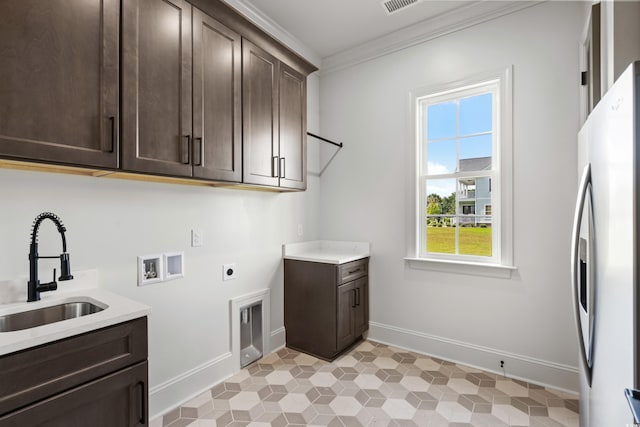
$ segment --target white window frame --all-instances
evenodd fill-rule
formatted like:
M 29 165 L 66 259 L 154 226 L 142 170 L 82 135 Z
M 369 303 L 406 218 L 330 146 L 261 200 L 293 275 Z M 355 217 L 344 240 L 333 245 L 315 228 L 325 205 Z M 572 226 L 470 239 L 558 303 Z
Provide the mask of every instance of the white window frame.
M 410 163 L 410 194 L 411 206 L 409 217 L 407 255 L 406 259 L 412 268 L 430 269 L 442 271 L 500 277 L 510 277 L 513 266 L 513 194 L 512 101 L 512 66 L 497 71 L 479 74 L 462 80 L 416 89 L 410 93 L 411 105 L 412 145 Z M 422 175 L 422 165 L 425 159 L 424 146 L 425 125 L 420 104 L 426 100 L 430 104 L 440 102 L 453 97 L 473 96 L 474 90 L 480 88 L 477 94 L 486 93 L 487 84 L 494 84 L 493 109 L 493 132 L 492 171 L 468 172 L 469 176 L 477 177 L 488 176 L 492 179 L 492 257 L 430 253 L 426 252 L 426 223 L 424 215 L 427 196 L 425 186 L 426 179 L 442 178 L 457 179 L 460 174 L 434 175 Z

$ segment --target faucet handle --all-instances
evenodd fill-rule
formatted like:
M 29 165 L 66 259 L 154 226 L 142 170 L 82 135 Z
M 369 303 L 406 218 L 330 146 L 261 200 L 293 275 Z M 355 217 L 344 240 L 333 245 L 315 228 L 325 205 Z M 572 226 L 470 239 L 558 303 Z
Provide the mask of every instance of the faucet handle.
M 56 274 L 56 270 L 54 267 L 53 274 L 53 281 L 48 283 L 42 283 L 38 284 L 37 288 L 38 292 L 42 292 L 58 290 L 57 289 Z

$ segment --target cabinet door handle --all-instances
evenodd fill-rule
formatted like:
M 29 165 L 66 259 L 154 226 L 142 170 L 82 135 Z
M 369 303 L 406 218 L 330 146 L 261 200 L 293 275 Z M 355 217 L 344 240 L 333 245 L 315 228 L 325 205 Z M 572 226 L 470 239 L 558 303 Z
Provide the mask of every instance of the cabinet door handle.
M 353 294 L 353 299 L 352 308 L 355 308 L 356 306 L 356 289 L 354 289 L 352 290 Z
M 277 156 L 273 156 L 272 161 L 272 177 L 279 177 L 279 157 Z
M 281 158 L 280 159 L 280 171 L 279 177 L 281 178 L 285 178 L 285 158 L 283 157 Z
M 360 271 L 362 269 L 358 268 L 357 269 L 348 271 L 348 275 L 351 275 Z
M 356 306 L 360 306 L 360 292 L 361 292 L 359 287 L 357 287 L 356 290 Z
M 201 137 L 195 137 L 194 140 L 198 142 L 198 149 L 193 151 L 198 153 L 198 159 L 196 162 L 196 158 L 194 154 L 194 166 L 202 166 L 204 161 L 203 156 L 204 158 L 204 149 L 203 138 Z
M 181 155 L 183 164 L 189 164 L 190 162 L 190 139 L 191 139 L 190 135 L 184 135 L 182 141 L 183 141 L 182 146 L 182 151 Z
M 139 395 L 138 395 L 140 399 L 139 404 L 140 402 L 139 411 L 140 409 L 139 415 L 140 415 L 138 419 L 141 425 L 146 425 L 147 422 L 146 417 L 147 412 L 146 403 L 146 398 L 145 387 L 144 383 L 141 381 L 136 384 L 136 388 L 139 389 Z
M 110 116 L 109 118 L 111 129 L 111 136 L 110 147 L 107 151 L 112 153 L 115 150 L 116 132 L 115 116 Z

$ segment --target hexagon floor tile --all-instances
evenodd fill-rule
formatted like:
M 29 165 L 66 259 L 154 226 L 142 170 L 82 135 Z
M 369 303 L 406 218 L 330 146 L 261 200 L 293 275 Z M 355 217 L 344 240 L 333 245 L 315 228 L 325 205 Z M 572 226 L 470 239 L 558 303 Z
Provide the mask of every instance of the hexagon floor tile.
M 370 341 L 363 341 L 349 352 L 331 363 L 285 348 L 256 362 L 229 379 L 164 416 L 152 420 L 151 427 L 205 427 L 239 426 L 260 427 L 313 426 L 357 427 L 412 426 L 428 427 L 451 426 L 494 427 L 529 426 L 554 426 L 579 427 L 577 396 L 520 381 Z

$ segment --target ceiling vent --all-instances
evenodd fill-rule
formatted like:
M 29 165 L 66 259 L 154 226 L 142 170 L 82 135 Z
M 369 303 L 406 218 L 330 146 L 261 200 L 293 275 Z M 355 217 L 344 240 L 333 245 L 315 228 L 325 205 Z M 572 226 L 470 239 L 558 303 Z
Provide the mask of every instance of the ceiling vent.
M 408 7 L 417 4 L 422 0 L 386 0 L 381 3 L 387 14 L 390 15 L 398 12 Z

